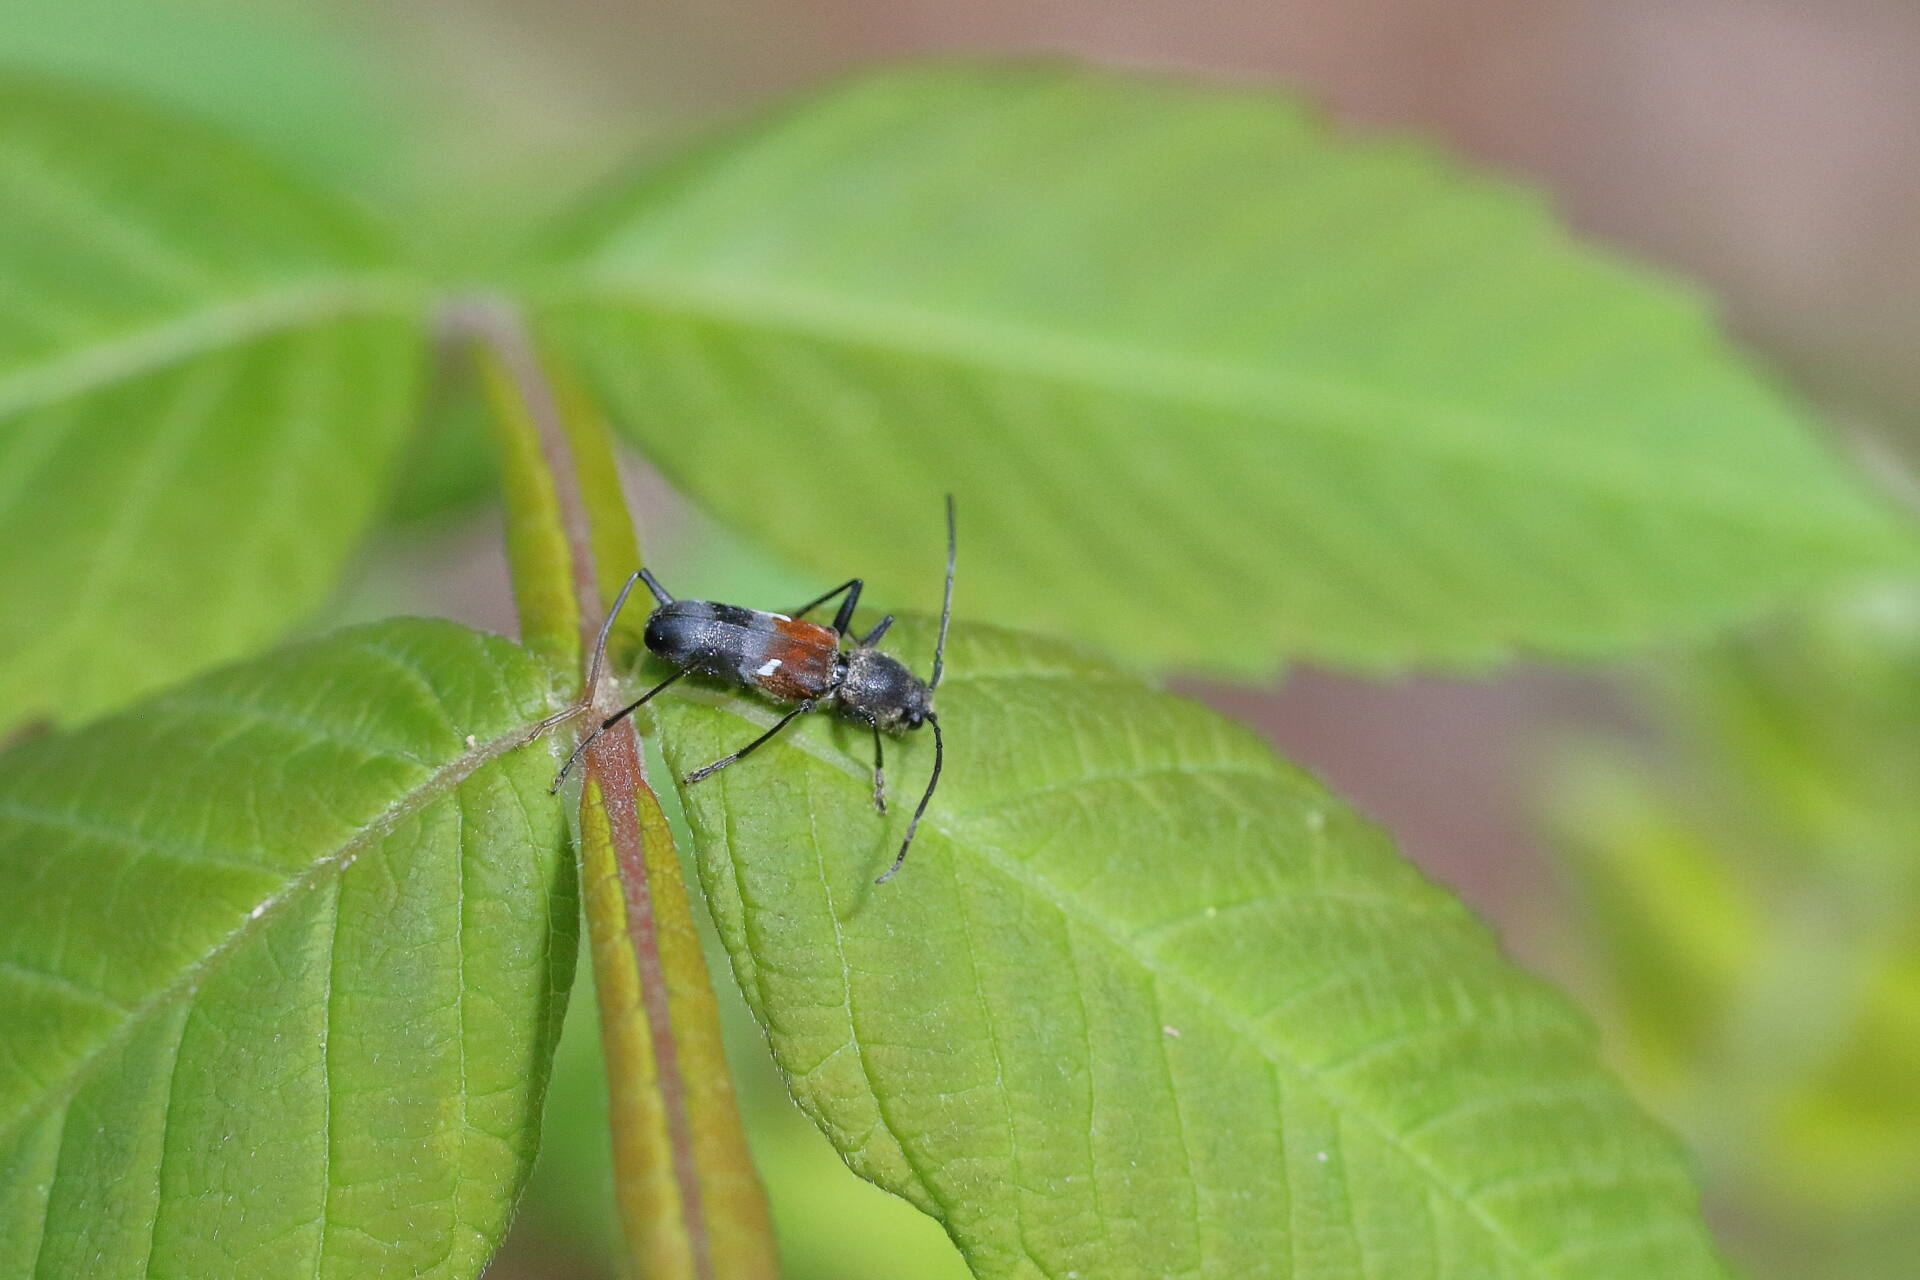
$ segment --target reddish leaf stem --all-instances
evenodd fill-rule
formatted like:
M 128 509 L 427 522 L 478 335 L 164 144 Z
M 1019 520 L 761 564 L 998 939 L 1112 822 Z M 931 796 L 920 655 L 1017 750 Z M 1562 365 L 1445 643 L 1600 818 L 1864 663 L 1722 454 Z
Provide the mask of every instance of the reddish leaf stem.
M 587 786 L 599 785 L 606 807 L 640 981 L 639 986 L 655 1057 L 658 1085 L 663 1103 L 674 1175 L 696 1274 L 702 1280 L 715 1280 L 686 1084 L 680 1065 L 642 837 L 641 802 L 658 807 L 645 783 L 636 735 L 629 721 L 606 734 L 586 755 Z M 638 798 L 642 789 L 648 790 L 644 802 Z
M 585 785 L 598 791 L 604 803 L 626 910 L 626 917 L 655 1064 L 681 1218 L 691 1250 L 694 1274 L 702 1280 L 718 1280 L 703 1198 L 693 1119 L 677 1042 L 647 860 L 647 832 L 665 833 L 665 824 L 647 781 L 636 734 L 630 721 L 603 735 L 584 754 Z M 536 430 L 569 550 L 571 578 L 578 605 L 584 683 L 592 669 L 594 643 L 605 615 L 594 560 L 592 523 L 560 405 L 523 318 L 511 304 L 484 297 L 455 304 L 446 313 L 449 328 L 489 344 L 516 387 Z M 612 679 L 603 664 L 595 687 L 581 690 L 582 728 L 613 703 Z M 663 856 L 674 857 L 669 842 Z
M 568 437 L 561 421 L 558 399 L 539 359 L 538 350 L 518 310 L 510 303 L 493 297 L 478 297 L 450 303 L 445 312 L 445 324 L 450 331 L 475 337 L 491 346 L 517 387 L 539 437 L 541 449 L 552 482 L 570 552 L 571 577 L 579 607 L 580 642 L 584 662 L 591 659 L 591 647 L 604 617 L 604 606 L 598 590 L 591 527 Z M 583 701 L 598 702 L 600 690 L 583 690 Z

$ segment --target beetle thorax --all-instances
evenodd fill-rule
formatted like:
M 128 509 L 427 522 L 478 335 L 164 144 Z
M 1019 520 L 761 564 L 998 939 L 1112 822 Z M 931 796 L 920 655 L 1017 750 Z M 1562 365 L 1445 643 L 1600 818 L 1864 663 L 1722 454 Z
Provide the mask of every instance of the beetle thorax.
M 835 695 L 843 714 L 874 723 L 883 730 L 898 731 L 918 728 L 932 709 L 932 695 L 927 686 L 898 660 L 876 649 L 855 649 L 844 653 Z

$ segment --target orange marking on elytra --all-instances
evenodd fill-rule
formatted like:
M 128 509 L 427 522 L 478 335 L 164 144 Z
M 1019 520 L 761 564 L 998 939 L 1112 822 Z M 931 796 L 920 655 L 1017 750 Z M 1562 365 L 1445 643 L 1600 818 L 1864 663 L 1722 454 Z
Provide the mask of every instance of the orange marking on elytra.
M 775 619 L 775 634 L 768 637 L 753 672 L 755 682 L 771 696 L 788 701 L 800 701 L 822 695 L 831 683 L 838 647 L 838 635 L 830 628 L 807 622 L 788 619 Z
M 786 640 L 798 646 L 823 648 L 830 653 L 837 650 L 839 637 L 832 628 L 803 620 L 798 620 L 774 615 L 774 627 L 776 632 Z

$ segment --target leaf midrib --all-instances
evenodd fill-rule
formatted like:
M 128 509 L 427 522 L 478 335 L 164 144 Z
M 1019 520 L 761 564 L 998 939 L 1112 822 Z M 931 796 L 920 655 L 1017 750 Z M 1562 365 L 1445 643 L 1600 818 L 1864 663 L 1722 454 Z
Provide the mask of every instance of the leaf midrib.
M 1245 365 L 1018 323 L 992 323 L 879 299 L 830 296 L 802 285 L 719 282 L 665 272 L 607 270 L 587 273 L 540 295 L 545 303 L 634 306 L 752 329 L 786 331 L 824 342 L 919 355 L 946 362 L 1186 405 L 1199 410 L 1285 418 L 1291 428 L 1363 443 L 1367 448 L 1425 453 L 1482 467 L 1510 468 L 1516 460 L 1564 485 L 1641 505 L 1655 492 L 1674 507 L 1692 507 L 1734 524 L 1803 530 L 1814 542 L 1838 542 L 1836 523 L 1883 536 L 1889 523 L 1864 502 L 1847 509 L 1824 505 L 1825 519 L 1779 500 L 1805 497 L 1805 485 L 1751 490 L 1736 486 L 1706 487 L 1725 478 L 1692 476 L 1684 489 L 1669 468 L 1652 477 L 1630 455 L 1598 447 L 1606 436 L 1554 436 L 1552 449 L 1542 447 L 1544 432 L 1516 432 L 1488 413 L 1402 396 L 1387 390 L 1338 384 L 1298 371 Z M 1370 424 L 1414 422 L 1423 428 L 1385 438 Z
M 198 990 L 201 980 L 289 906 L 311 891 L 342 876 L 365 850 L 379 842 L 427 804 L 452 791 L 481 768 L 513 750 L 529 743 L 530 723 L 461 752 L 404 793 L 337 848 L 311 862 L 305 870 L 259 902 L 230 934 L 219 941 L 200 959 L 182 969 L 175 980 L 136 1005 L 126 1006 L 120 1025 L 72 1063 L 58 1079 L 0 1124 L 0 1148 L 12 1143 L 27 1124 L 54 1105 L 65 1103 L 77 1093 L 97 1064 L 126 1043 L 150 1016 Z
M 1178 989 L 1257 1051 L 1267 1061 L 1319 1095 L 1330 1105 L 1359 1121 L 1424 1174 L 1428 1184 L 1460 1207 L 1502 1251 L 1527 1270 L 1551 1266 L 1526 1251 L 1499 1220 L 1447 1178 L 1429 1157 L 1409 1147 L 1386 1123 L 1358 1103 L 1335 1081 L 1291 1057 L 1252 1027 L 1245 1016 L 1221 1005 L 1210 990 L 1175 970 L 1155 967 L 1129 936 L 1114 929 L 1111 923 L 1019 865 L 1001 856 L 992 842 L 972 837 L 966 821 L 931 810 L 923 821 L 1027 891 L 1111 944 L 1153 979 Z M 744 699 L 715 691 L 681 689 L 666 696 L 723 711 L 751 724 L 768 727 L 777 716 Z M 804 737 L 789 734 L 786 744 L 858 781 L 869 777 L 867 764 L 821 748 Z M 1273 771 L 1276 782 L 1290 781 L 1283 772 Z M 1535 1275 L 1552 1276 L 1552 1269 L 1534 1271 Z
M 0 419 L 62 400 L 78 398 L 127 379 L 150 373 L 210 352 L 242 346 L 293 328 L 358 315 L 406 315 L 424 307 L 425 287 L 399 274 L 366 273 L 314 279 L 186 310 L 54 356 L 36 359 L 0 373 Z

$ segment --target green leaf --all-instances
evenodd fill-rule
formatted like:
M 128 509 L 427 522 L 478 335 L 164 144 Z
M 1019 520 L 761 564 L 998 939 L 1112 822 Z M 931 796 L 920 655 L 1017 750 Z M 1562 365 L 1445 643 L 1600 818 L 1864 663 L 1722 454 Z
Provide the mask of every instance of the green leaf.
M 431 537 L 470 521 L 498 499 L 502 480 L 488 445 L 490 415 L 473 362 L 443 356 L 432 394 L 422 406 L 418 432 L 401 466 L 397 486 L 390 497 L 385 519 L 403 537 Z
M 218 124 L 315 177 L 342 185 L 362 185 L 404 162 L 419 167 L 404 120 L 398 119 L 394 60 L 371 40 L 309 5 L 241 5 L 205 0 L 9 0 L 6 39 L 0 46 L 0 73 L 36 74 L 120 89 Z
M 705 785 L 684 789 L 703 882 L 739 980 L 795 1093 L 855 1170 L 939 1217 L 980 1277 L 1527 1277 L 1683 1280 L 1721 1275 L 1683 1159 L 1596 1062 L 1590 1026 L 1558 995 L 1512 966 L 1470 913 L 1397 856 L 1388 840 L 1243 729 L 1070 649 L 985 628 L 956 628 L 939 709 L 949 748 L 944 778 L 902 874 L 876 887 L 932 755 L 924 734 L 890 748 L 891 820 L 872 812 L 867 734 L 817 715 Z M 697 690 L 658 712 L 668 760 L 678 775 L 738 746 L 775 713 L 759 702 Z M 929 629 L 902 624 L 899 650 L 921 652 Z
M 1915 558 L 1911 539 L 1832 461 L 1804 418 L 1727 351 L 1699 302 L 1681 290 L 1567 241 L 1533 197 L 1467 174 L 1423 146 L 1342 139 L 1283 97 L 1046 67 L 939 66 L 871 76 L 785 109 L 634 184 L 564 229 L 544 293 L 546 327 L 586 367 L 654 461 L 709 508 L 831 581 L 861 571 L 893 602 L 938 603 L 942 491 L 959 495 L 968 613 L 1086 637 L 1135 660 L 1260 673 L 1284 655 L 1360 667 L 1488 663 L 1514 650 L 1591 655 L 1714 624 L 1843 575 Z
M 1811 1231 L 1822 1240 L 1913 1220 L 1920 1206 L 1920 890 L 1920 796 L 1912 783 L 1920 764 L 1920 596 L 1908 589 L 1856 598 L 1661 671 L 1647 694 L 1648 718 L 1665 726 L 1677 750 L 1648 762 L 1643 744 L 1592 749 L 1565 769 L 1554 805 L 1561 854 L 1577 877 L 1592 963 L 1617 1030 L 1621 1061 L 1644 1093 L 1689 1137 L 1716 1182 L 1755 1201 L 1777 1229 Z M 1749 1244 L 1758 1259 L 1772 1246 Z
M 550 750 L 517 750 L 527 724 L 549 708 L 546 670 L 519 648 L 444 622 L 398 621 L 354 629 L 207 677 L 85 730 L 40 740 L 0 757 L 0 1127 L 0 1273 L 8 1276 L 473 1277 L 499 1240 L 533 1154 L 545 1081 L 573 967 L 577 900 L 561 809 L 544 794 L 554 764 Z
M 936 1222 L 848 1172 L 834 1148 L 790 1100 L 760 1030 L 733 983 L 715 986 L 730 1073 L 735 1082 L 755 1165 L 768 1188 L 784 1280 L 955 1280 L 971 1274 Z M 527 1187 L 515 1228 L 527 1227 L 535 1240 L 564 1240 L 608 1270 L 619 1256 L 620 1231 L 613 1219 L 613 1172 L 605 1066 L 597 1031 L 588 1018 L 569 1019 L 556 1052 L 539 1159 Z M 693 847 L 676 799 L 670 791 L 661 797 L 681 850 Z M 711 969 L 722 973 L 727 960 L 716 935 L 703 926 L 702 939 Z M 578 1007 L 593 1006 L 591 966 L 582 967 L 571 997 Z M 648 762 L 659 778 L 668 776 L 657 757 Z
M 413 416 L 422 347 L 420 303 L 376 238 L 342 209 L 272 172 L 243 149 L 117 101 L 26 83 L 0 82 L 0 560 L 0 729 L 27 719 L 74 722 L 278 636 L 336 587 L 345 559 L 379 508 Z
M 1767 952 L 1769 936 L 1778 938 L 1752 870 L 1730 860 L 1638 772 L 1599 750 L 1588 750 L 1564 765 L 1557 806 L 1562 860 L 1580 900 L 1591 943 L 1605 954 L 1606 1011 L 1617 1055 L 1625 1059 L 1639 1095 L 1660 1106 L 1709 1082 L 1717 1098 L 1730 1093 L 1722 1048 L 1723 1018 Z

